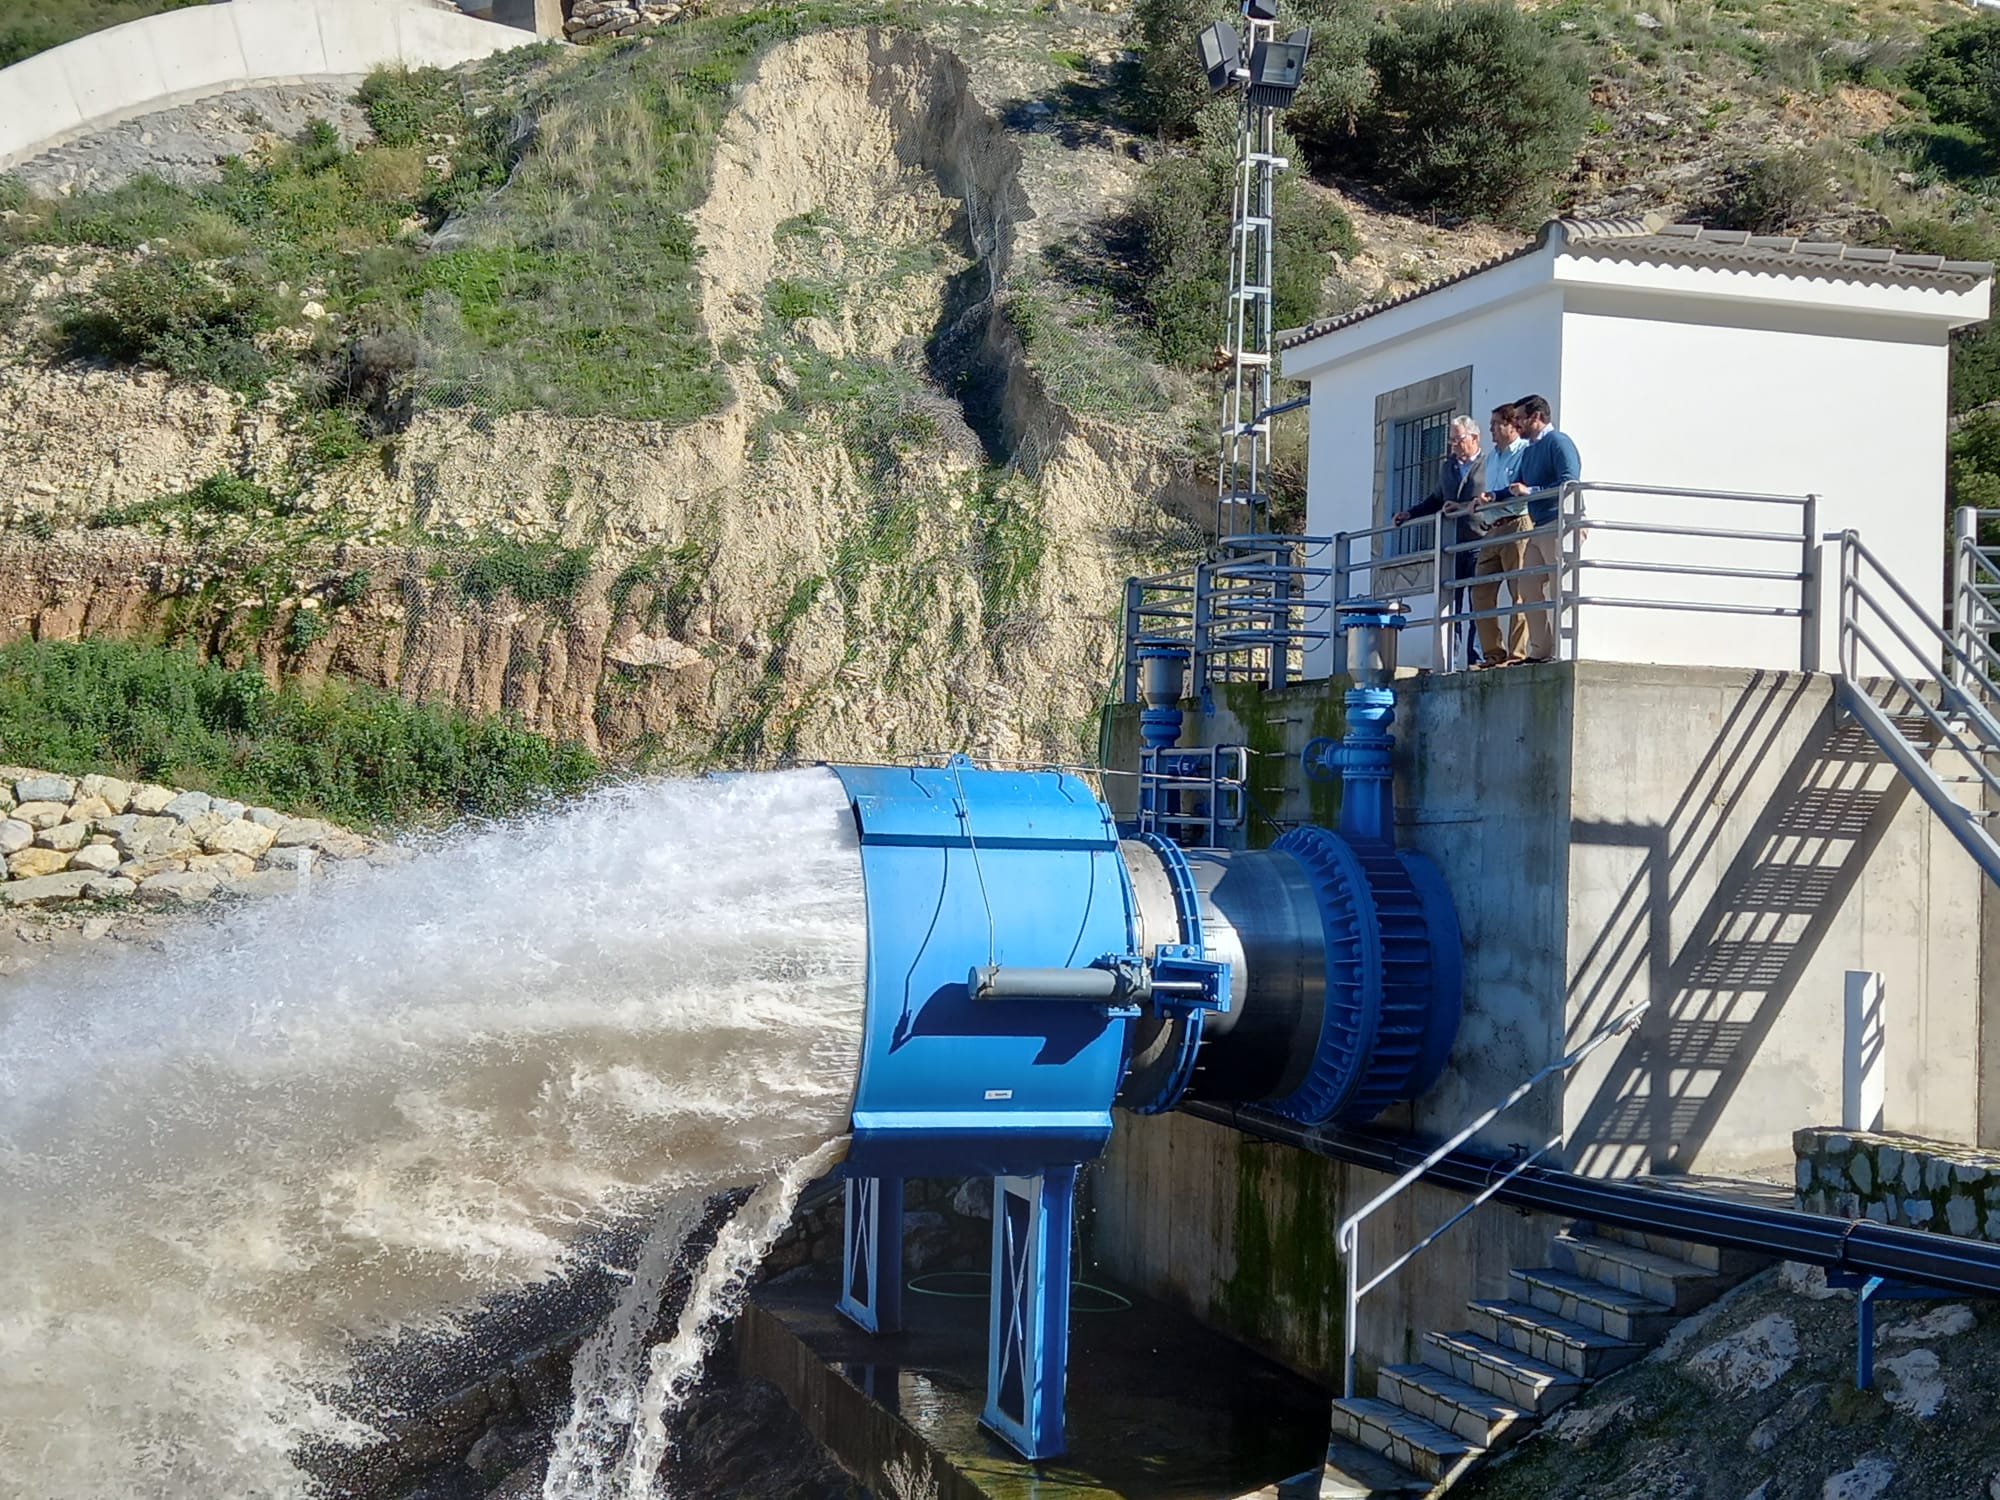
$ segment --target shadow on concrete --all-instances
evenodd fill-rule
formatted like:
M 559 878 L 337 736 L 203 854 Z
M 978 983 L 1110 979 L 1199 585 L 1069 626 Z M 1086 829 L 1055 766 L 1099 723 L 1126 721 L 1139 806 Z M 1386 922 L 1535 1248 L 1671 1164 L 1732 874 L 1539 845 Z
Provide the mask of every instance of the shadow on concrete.
M 1594 1175 L 1690 1170 L 1892 821 L 1907 791 L 1857 725 L 1839 723 L 1829 702 L 1785 767 L 1709 898 L 1694 910 L 1690 889 L 1754 789 L 1808 686 L 1797 674 L 1758 674 L 1733 708 L 1663 824 L 1574 820 L 1571 842 L 1643 850 L 1643 862 L 1574 972 L 1569 1043 L 1573 1047 L 1640 994 L 1654 1002 L 1635 1037 L 1624 1045 L 1572 1131 L 1572 1169 Z

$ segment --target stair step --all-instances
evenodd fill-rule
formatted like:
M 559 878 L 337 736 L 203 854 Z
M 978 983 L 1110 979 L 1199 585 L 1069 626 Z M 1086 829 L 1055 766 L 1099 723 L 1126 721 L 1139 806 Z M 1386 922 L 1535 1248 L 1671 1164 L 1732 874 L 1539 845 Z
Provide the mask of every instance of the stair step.
M 1664 1335 L 1680 1317 L 1668 1306 L 1579 1274 L 1557 1268 L 1515 1269 L 1509 1273 L 1513 1298 L 1622 1340 L 1649 1344 Z
M 1557 1266 L 1663 1304 L 1676 1313 L 1686 1314 L 1707 1305 L 1726 1288 L 1723 1276 L 1689 1262 L 1610 1239 L 1564 1231 L 1554 1239 L 1554 1258 Z
M 1647 1251 L 1729 1277 L 1749 1276 L 1771 1265 L 1771 1258 L 1748 1251 L 1723 1248 L 1651 1233 L 1608 1225 L 1580 1225 L 1572 1226 L 1568 1233 L 1574 1238 L 1593 1237 Z
M 1432 1332 L 1426 1336 L 1425 1362 L 1461 1380 L 1539 1416 L 1546 1416 L 1576 1397 L 1584 1387 L 1580 1376 L 1469 1330 L 1449 1333 Z
M 1459 1379 L 1432 1365 L 1413 1364 L 1382 1367 L 1377 1374 L 1376 1395 L 1485 1449 L 1499 1448 L 1525 1434 L 1537 1420 L 1532 1412 Z
M 1392 1500 L 1396 1497 L 1427 1494 L 1431 1488 L 1430 1481 L 1395 1463 L 1383 1455 L 1340 1437 L 1335 1437 L 1329 1442 L 1317 1500 Z
M 1485 1450 L 1472 1443 L 1389 1402 L 1372 1398 L 1341 1398 L 1332 1403 L 1333 1433 L 1387 1457 L 1404 1468 L 1435 1483 L 1447 1482 L 1470 1466 Z
M 1501 1344 L 1588 1379 L 1595 1379 L 1633 1362 L 1644 1355 L 1644 1347 L 1509 1298 L 1470 1302 L 1474 1330 Z

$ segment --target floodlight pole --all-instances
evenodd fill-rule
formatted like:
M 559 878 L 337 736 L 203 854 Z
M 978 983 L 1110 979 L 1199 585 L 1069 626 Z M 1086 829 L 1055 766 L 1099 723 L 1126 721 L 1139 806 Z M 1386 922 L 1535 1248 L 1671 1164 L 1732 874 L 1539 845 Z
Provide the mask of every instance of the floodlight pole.
M 1224 343 L 1228 364 L 1221 411 L 1217 503 L 1217 539 L 1268 531 L 1268 497 L 1265 492 L 1273 352 L 1274 201 L 1276 173 L 1289 164 L 1275 153 L 1277 106 L 1254 102 L 1248 68 L 1242 69 L 1239 147 L 1233 208 Z M 1242 57 L 1246 63 L 1275 37 L 1276 21 L 1256 19 L 1245 6 Z

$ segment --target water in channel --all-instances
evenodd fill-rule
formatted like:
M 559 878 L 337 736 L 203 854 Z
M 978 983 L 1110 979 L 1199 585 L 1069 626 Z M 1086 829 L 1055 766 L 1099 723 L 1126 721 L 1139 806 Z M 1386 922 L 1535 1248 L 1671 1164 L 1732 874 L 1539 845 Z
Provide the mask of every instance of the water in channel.
M 310 1496 L 301 1448 L 374 1440 L 350 1385 L 356 1350 L 402 1332 L 444 1330 L 485 1296 L 562 1276 L 585 1237 L 642 1218 L 651 1225 L 618 1307 L 576 1360 L 574 1409 L 556 1439 L 545 1491 L 554 1500 L 657 1500 L 656 1472 L 713 1326 L 809 1181 L 839 1160 L 859 1049 L 866 937 L 853 820 L 831 772 L 612 787 L 550 816 L 481 831 L 303 902 L 269 901 L 176 935 L 166 952 L 132 951 L 60 973 L 38 970 L 0 989 L 0 1495 L 36 1500 Z M 651 1346 L 652 1301 L 712 1193 L 756 1186 L 696 1273 L 677 1331 Z

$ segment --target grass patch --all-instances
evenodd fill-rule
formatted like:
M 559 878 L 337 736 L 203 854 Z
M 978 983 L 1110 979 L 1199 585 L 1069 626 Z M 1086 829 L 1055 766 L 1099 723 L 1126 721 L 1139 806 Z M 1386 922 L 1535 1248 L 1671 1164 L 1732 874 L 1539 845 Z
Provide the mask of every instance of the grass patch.
M 254 668 L 230 669 L 182 650 L 107 640 L 19 642 L 0 648 L 0 755 L 67 774 L 108 773 L 200 789 L 364 827 L 512 814 L 552 794 L 574 793 L 600 774 L 603 767 L 582 745 L 548 740 L 506 720 L 418 704 L 349 680 L 272 689 Z
M 152 526 L 174 534 L 195 537 L 212 535 L 224 521 L 267 518 L 289 513 L 290 507 L 260 483 L 219 472 L 186 491 L 99 512 L 88 521 L 93 530 L 122 526 Z
M 40 52 L 106 28 L 204 2 L 208 0 L 7 0 L 7 14 L 0 22 L 0 69 Z

